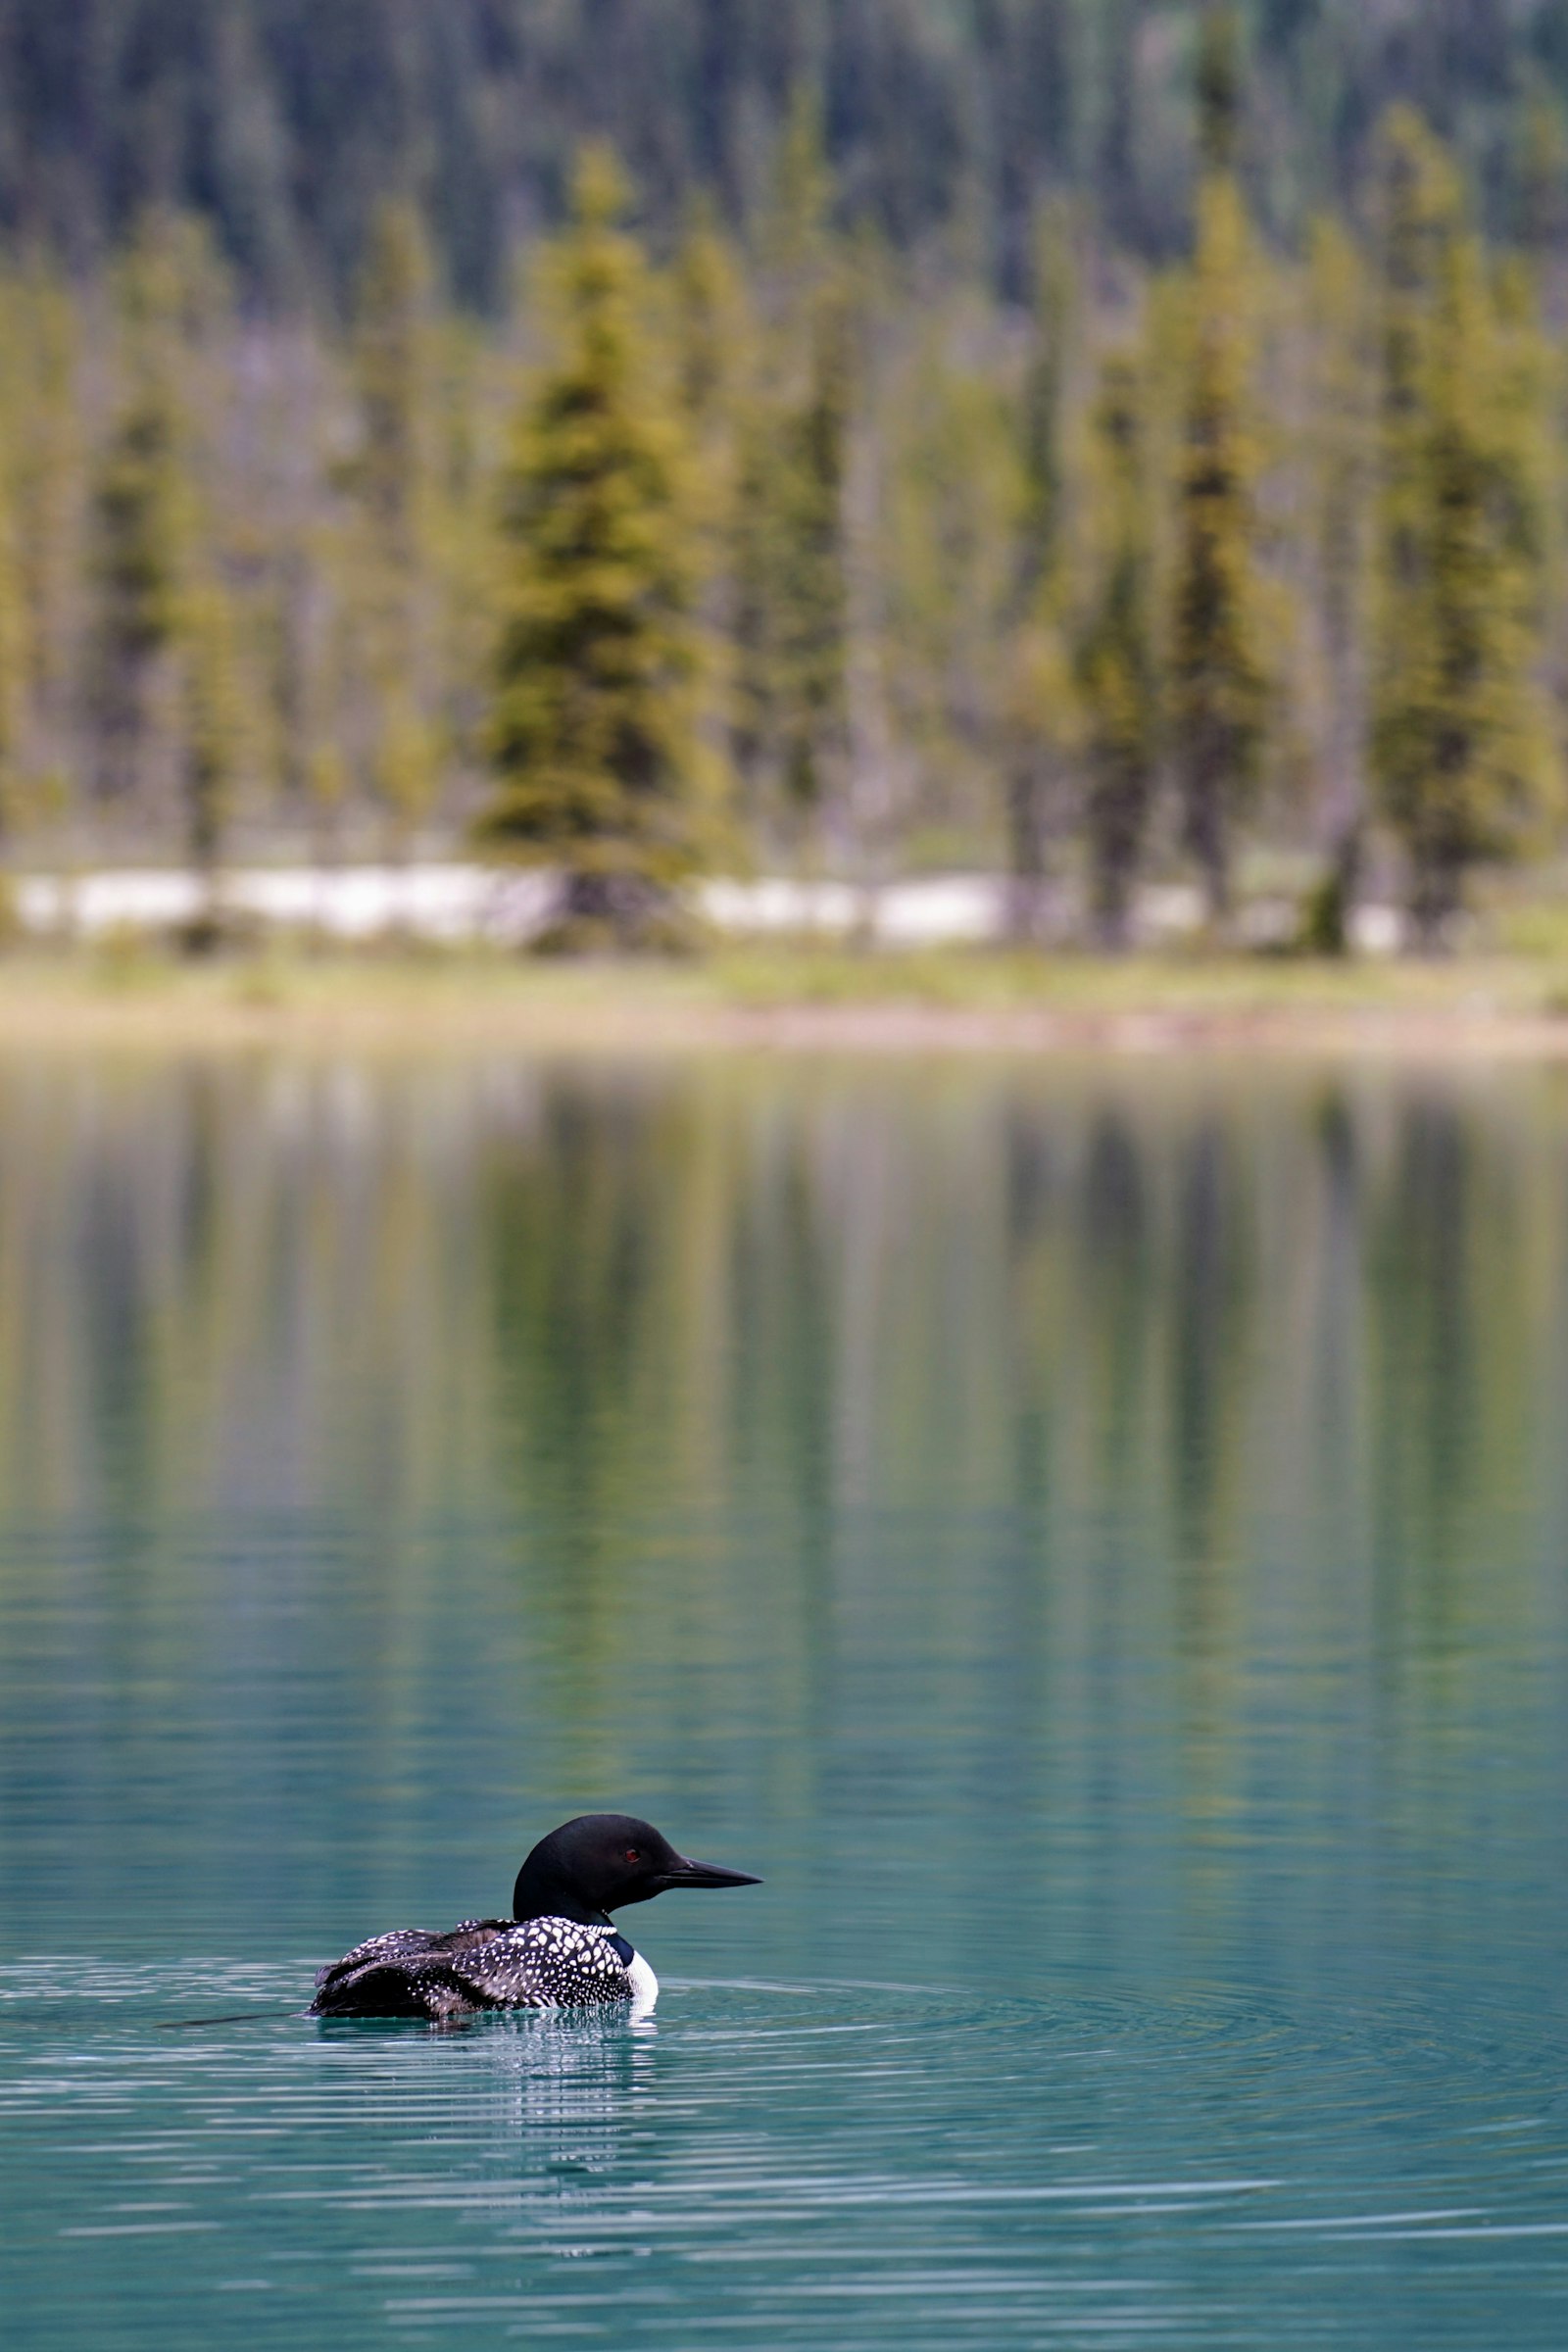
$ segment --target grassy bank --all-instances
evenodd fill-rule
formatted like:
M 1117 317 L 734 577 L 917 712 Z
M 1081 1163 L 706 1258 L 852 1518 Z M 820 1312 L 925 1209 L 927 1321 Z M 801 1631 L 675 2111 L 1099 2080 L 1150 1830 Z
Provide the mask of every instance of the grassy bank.
M 1496 954 L 1441 963 L 1320 963 L 1246 956 L 1142 956 L 1115 962 L 1072 956 L 1029 956 L 952 949 L 900 956 L 806 948 L 729 949 L 685 964 L 564 963 L 466 954 L 267 956 L 186 963 L 126 951 L 54 958 L 18 955 L 0 961 L 0 1045 L 16 1049 L 110 1045 L 148 1049 L 268 1044 L 635 1050 L 707 1047 L 1165 1051 L 1199 1047 L 1568 1054 L 1568 949 Z

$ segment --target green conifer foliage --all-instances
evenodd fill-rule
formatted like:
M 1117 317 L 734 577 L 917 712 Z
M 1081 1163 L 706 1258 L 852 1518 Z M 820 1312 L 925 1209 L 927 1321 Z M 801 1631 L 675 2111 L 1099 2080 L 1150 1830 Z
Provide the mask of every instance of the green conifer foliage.
M 1208 0 L 1199 26 L 1199 51 L 1196 75 L 1200 165 L 1205 175 L 1232 174 L 1238 164 L 1243 109 L 1242 36 L 1238 13 L 1231 0 Z
M 1568 223 L 1568 125 L 1561 101 L 1538 87 L 1527 102 L 1514 139 L 1515 233 L 1521 248 L 1543 263 L 1560 251 L 1564 228 Z
M 228 812 L 312 827 L 324 859 L 456 843 L 492 781 L 491 849 L 567 871 L 573 923 L 635 935 L 703 859 L 808 862 L 872 891 L 902 868 L 1007 863 L 1013 936 L 1044 937 L 1067 902 L 1058 880 L 1087 869 L 1099 936 L 1119 939 L 1149 819 L 1155 739 L 1217 916 L 1254 810 L 1325 873 L 1304 937 L 1340 950 L 1361 843 L 1403 842 L 1419 931 L 1439 938 L 1474 860 L 1526 843 L 1551 804 L 1541 681 L 1568 699 L 1568 462 L 1563 455 L 1565 112 L 1552 74 L 1527 68 L 1484 137 L 1468 112 L 1478 209 L 1520 252 L 1476 244 L 1451 162 L 1410 117 L 1383 142 L 1379 241 L 1326 203 L 1297 260 L 1289 235 L 1315 188 L 1277 80 L 1279 11 L 1118 0 L 1082 53 L 1109 72 L 1119 43 L 1138 50 L 1059 173 L 952 189 L 952 206 L 869 224 L 861 200 L 880 167 L 820 105 L 811 53 L 771 83 L 756 147 L 717 166 L 726 228 L 688 191 L 688 156 L 653 165 L 652 217 L 671 228 L 667 266 L 652 273 L 598 198 L 549 259 L 561 346 L 506 450 L 516 347 L 537 348 L 548 320 L 455 314 L 442 225 L 379 191 L 422 184 L 408 172 L 365 181 L 340 250 L 346 308 L 235 305 L 189 219 L 153 219 L 99 283 L 0 256 L 0 826 L 73 861 L 136 847 L 218 870 Z M 1084 159 L 1138 145 L 1135 204 L 1112 209 L 1138 247 L 1111 242 Z M 1192 264 L 1155 266 L 1197 155 L 1200 186 Z M 710 821 L 730 770 L 754 838 L 740 845 Z M 1199 24 L 1200 139 L 1187 138 L 1195 53 L 1180 28 Z M 1003 46 L 1038 11 L 981 10 Z M 1243 170 L 1265 226 L 1254 238 L 1237 185 Z M 935 165 L 909 128 L 903 165 Z
M 362 419 L 362 444 L 355 471 L 357 483 L 389 553 L 408 564 L 416 552 L 419 503 L 425 491 L 428 461 L 426 442 L 428 318 L 432 296 L 432 268 L 420 217 L 411 204 L 393 200 L 379 209 L 357 308 L 355 365 Z
M 79 366 L 83 322 L 71 287 L 51 270 L 33 268 L 11 290 L 14 370 L 6 405 L 17 592 L 26 620 L 12 642 L 25 653 L 27 673 L 20 719 L 29 812 L 57 818 L 63 812 L 71 756 L 78 747 L 75 619 L 79 595 L 84 470 L 82 462 Z
M 728 781 L 733 728 L 736 603 L 735 545 L 743 395 L 755 358 L 754 324 L 739 257 L 716 226 L 710 207 L 695 206 L 668 274 L 669 336 L 680 423 L 690 453 L 689 505 L 697 576 L 697 730 L 707 791 L 716 803 Z
M 26 594 L 26 571 L 22 553 L 23 504 L 14 465 L 0 469 L 0 849 L 11 843 L 28 815 L 26 767 L 34 673 L 35 610 Z M 16 451 L 19 420 L 8 405 L 0 418 L 9 457 Z M 0 313 L 0 332 L 8 322 Z
M 747 342 L 746 303 L 739 258 L 720 231 L 710 205 L 695 206 L 678 247 L 670 274 L 678 398 L 696 443 L 706 459 L 711 454 L 722 465 L 728 423 L 737 394 L 737 377 Z M 712 491 L 706 463 L 702 490 Z
M 185 584 L 179 613 L 182 720 L 181 794 L 187 860 L 197 880 L 201 898 L 196 915 L 186 930 L 184 944 L 192 954 L 206 953 L 221 942 L 220 869 L 242 737 L 231 602 L 216 577 Z
M 94 713 L 100 791 L 120 798 L 140 824 L 173 815 L 203 891 L 203 907 L 185 944 L 203 950 L 218 938 L 217 880 L 231 792 L 242 766 L 247 733 L 231 572 L 237 569 L 219 477 L 220 371 L 212 364 L 235 331 L 224 278 L 198 224 L 164 217 L 150 221 L 120 282 L 124 389 L 96 468 L 92 497 Z
M 1324 868 L 1305 908 L 1302 943 L 1310 952 L 1342 956 L 1350 945 L 1349 918 L 1362 865 L 1366 808 L 1367 662 L 1371 544 L 1369 521 L 1375 481 L 1377 368 L 1372 278 L 1362 252 L 1340 222 L 1323 218 L 1312 225 L 1305 287 L 1305 348 L 1299 368 L 1305 412 L 1298 437 L 1305 470 L 1306 528 L 1301 553 L 1308 606 L 1306 717 L 1317 776 L 1315 832 L 1325 855 Z
M 1104 360 L 1092 423 L 1095 510 L 1103 543 L 1098 586 L 1083 622 L 1076 649 L 1076 683 L 1084 714 L 1088 775 L 1085 808 L 1095 930 L 1100 944 L 1114 951 L 1127 945 L 1131 891 L 1141 856 L 1154 790 L 1157 755 L 1157 685 L 1150 601 L 1149 484 L 1145 457 L 1143 391 L 1135 358 L 1118 351 Z
M 181 358 L 200 304 L 201 240 L 192 224 L 157 219 L 125 264 L 120 288 L 125 351 L 124 392 L 96 468 L 92 491 L 94 619 L 92 658 L 93 713 L 98 792 L 106 799 L 129 800 L 142 785 L 153 711 L 155 674 L 177 638 L 184 574 L 191 544 L 189 421 Z
M 1517 281 L 1499 285 L 1463 215 L 1458 179 L 1440 143 L 1416 116 L 1400 111 L 1388 127 L 1384 444 L 1373 757 L 1381 806 L 1407 852 L 1413 937 L 1428 952 L 1446 944 L 1473 864 L 1510 852 L 1538 818 L 1551 790 L 1551 762 L 1536 678 L 1544 528 L 1542 416 L 1547 376 L 1530 295 Z
M 1050 651 L 1020 619 L 1019 541 L 1032 522 L 1034 491 L 1019 434 L 1016 392 L 969 313 L 959 324 L 942 313 L 923 322 L 919 348 L 894 351 L 876 419 L 885 478 L 879 488 L 874 546 L 883 619 L 877 648 L 886 687 L 889 732 L 905 816 L 931 828 L 927 837 L 996 836 L 1000 781 L 1016 776 L 1029 791 L 1049 760 L 1059 681 L 1049 672 Z M 1034 936 L 1033 906 L 1020 908 L 1020 933 Z
M 440 779 L 441 748 L 434 712 L 440 699 L 435 673 L 441 597 L 435 547 L 438 531 L 434 432 L 436 335 L 433 314 L 433 270 L 421 218 L 410 202 L 384 203 L 376 217 L 357 308 L 353 352 L 361 441 L 348 476 L 357 496 L 360 528 L 350 566 L 364 696 L 362 726 L 369 780 L 387 815 L 393 846 L 403 851 L 434 800 Z
M 0 836 L 13 839 L 42 818 L 59 817 L 65 799 L 68 668 L 72 653 L 68 617 L 79 549 L 74 544 L 79 482 L 75 308 L 70 291 L 53 272 L 36 264 L 20 270 L 0 266 Z
M 1190 342 L 1178 499 L 1180 514 L 1172 660 L 1172 718 L 1187 842 L 1203 877 L 1210 920 L 1221 922 L 1229 911 L 1235 828 L 1258 785 L 1265 740 L 1266 683 L 1256 635 L 1258 608 L 1254 484 L 1257 460 L 1253 437 L 1248 223 L 1237 179 L 1225 164 L 1235 140 L 1230 11 L 1211 11 L 1204 50 L 1202 150 L 1206 167 L 1199 194 L 1197 242 L 1191 279 Z
M 756 812 L 793 845 L 804 829 L 832 831 L 848 781 L 849 574 L 846 513 L 850 435 L 858 373 L 856 308 L 844 256 L 835 247 L 826 216 L 832 186 L 824 164 L 819 114 L 804 100 L 797 104 L 781 140 L 770 207 L 759 237 L 763 323 L 758 362 L 743 411 L 735 503 L 734 759 Z
M 1046 925 L 1051 835 L 1059 818 L 1063 777 L 1081 749 L 1068 613 L 1074 597 L 1070 446 L 1079 406 L 1074 396 L 1084 301 L 1071 215 L 1059 202 L 1046 211 L 1035 241 L 1033 294 L 1018 440 L 1026 492 L 1014 534 L 1012 610 L 1007 613 L 1006 682 L 1001 697 L 1001 759 L 1008 878 L 1006 930 L 1019 945 L 1040 941 Z
M 564 941 L 634 945 L 655 938 L 671 918 L 671 893 L 705 862 L 705 813 L 696 783 L 694 585 L 680 438 L 673 415 L 659 409 L 646 325 L 647 269 L 636 243 L 616 226 L 625 202 L 622 178 L 608 152 L 589 149 L 577 172 L 574 221 L 551 257 L 562 350 L 524 403 L 505 486 L 503 527 L 510 564 L 489 743 L 498 788 L 477 831 L 490 854 L 562 869 Z
M 1060 568 L 1065 546 L 1066 493 L 1064 441 L 1072 373 L 1083 324 L 1081 295 L 1071 218 L 1059 202 L 1050 208 L 1040 225 L 1036 248 L 1030 342 L 1023 394 L 1022 452 L 1030 497 L 1019 539 L 1019 592 L 1025 606 Z
M 820 809 L 837 782 L 844 759 L 847 612 L 844 504 L 852 375 L 850 308 L 840 288 L 831 288 L 820 297 L 810 323 L 809 371 L 804 398 L 789 423 L 779 472 L 781 493 L 779 565 L 774 579 L 777 677 L 784 783 L 791 800 L 802 809 Z

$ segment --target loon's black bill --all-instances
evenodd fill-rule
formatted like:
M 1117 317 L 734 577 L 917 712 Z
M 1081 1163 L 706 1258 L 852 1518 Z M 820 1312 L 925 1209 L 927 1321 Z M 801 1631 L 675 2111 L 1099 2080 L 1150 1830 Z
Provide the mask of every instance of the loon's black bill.
M 760 1884 L 761 1880 L 756 1876 L 681 1857 L 673 1869 L 662 1876 L 658 1884 L 658 1891 L 671 1890 L 675 1888 L 712 1888 Z

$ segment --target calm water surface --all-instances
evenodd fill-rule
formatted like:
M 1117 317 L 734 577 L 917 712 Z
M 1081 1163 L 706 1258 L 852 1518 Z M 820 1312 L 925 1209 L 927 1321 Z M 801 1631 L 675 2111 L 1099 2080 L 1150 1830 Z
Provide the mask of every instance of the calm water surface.
M 1557 1075 L 1144 1063 L 113 1061 L 0 1064 L 0 2287 L 7 2345 L 198 2352 L 500 2340 L 677 2347 L 1457 2347 L 1559 2352 L 1568 2328 L 1568 1099 Z M 766 1874 L 757 1890 L 669 1898 L 628 1918 L 665 1985 L 649 2026 L 524 2017 L 455 2034 L 302 2020 L 313 1967 L 368 1931 L 498 1907 L 536 1834 L 600 1804 L 644 1810 L 692 1850 Z

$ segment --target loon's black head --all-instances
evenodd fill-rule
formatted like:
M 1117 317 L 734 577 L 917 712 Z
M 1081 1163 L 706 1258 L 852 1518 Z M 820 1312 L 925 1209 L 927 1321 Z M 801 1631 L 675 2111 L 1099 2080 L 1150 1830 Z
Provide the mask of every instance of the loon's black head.
M 718 1887 L 761 1883 L 751 1875 L 683 1858 L 656 1829 L 639 1818 L 614 1814 L 594 1814 L 576 1818 L 550 1834 L 534 1847 L 517 1875 L 514 1895 L 514 1918 L 519 1922 L 542 1917 L 563 1917 L 584 1924 L 608 1924 L 609 1913 L 677 1887 Z

